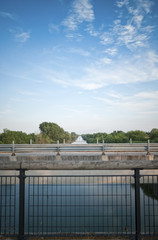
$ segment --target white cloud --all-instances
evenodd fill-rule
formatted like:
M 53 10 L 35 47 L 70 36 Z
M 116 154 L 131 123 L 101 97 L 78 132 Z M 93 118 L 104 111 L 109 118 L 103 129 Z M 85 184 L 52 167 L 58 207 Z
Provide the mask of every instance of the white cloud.
M 141 99 L 145 99 L 158 100 L 158 91 L 151 91 L 153 92 L 150 91 L 148 92 L 141 92 L 136 94 L 135 96 L 138 100 L 138 98 Z
M 22 43 L 25 43 L 30 37 L 30 32 L 26 32 L 22 30 L 24 29 L 18 28 L 14 29 L 10 29 L 10 31 L 13 35 L 14 34 L 15 41 Z
M 148 13 L 146 14 L 150 13 L 151 9 L 151 7 L 153 4 L 153 2 L 149 0 L 138 0 L 139 5 L 139 9 L 142 9 L 146 12 L 144 13 Z
M 134 49 L 138 47 L 145 47 L 147 44 L 147 40 L 150 38 L 148 28 L 142 28 L 139 32 L 135 25 L 129 24 L 126 25 L 116 24 L 113 29 L 113 35 L 117 36 L 116 37 L 116 40 L 119 45 L 124 45 L 128 48 L 130 49 Z
M 90 64 L 86 65 L 76 66 L 75 71 L 71 71 L 75 67 L 71 67 L 65 71 L 55 71 L 51 69 L 43 69 L 41 74 L 44 78 L 61 85 L 63 87 L 75 87 L 79 89 L 88 90 L 93 90 L 105 87 L 109 85 L 137 83 L 149 82 L 158 80 L 158 55 L 154 52 L 150 51 L 139 55 L 132 56 L 125 58 L 126 57 L 111 60 L 111 59 L 107 57 L 98 59 L 94 62 Z M 85 54 L 81 49 L 77 50 L 72 48 L 72 51 L 79 51 L 78 54 Z M 62 64 L 60 61 L 60 65 Z
M 2 111 L 0 111 L 0 115 L 4 115 L 12 113 L 14 111 L 11 109 L 6 109 Z
M 28 32 L 23 32 L 15 34 L 15 38 L 17 42 L 19 42 L 23 43 L 27 41 L 30 37 L 30 33 Z
M 90 52 L 87 51 L 83 49 L 79 48 L 69 48 L 68 51 L 72 53 L 76 53 L 82 56 L 86 57 L 90 56 Z
M 114 38 L 112 37 L 112 33 L 110 32 L 104 32 L 104 33 L 100 35 L 100 39 L 102 44 L 105 45 L 106 45 L 110 44 L 114 42 Z
M 20 93 L 21 95 L 30 96 L 35 96 L 39 94 L 37 92 L 33 92 L 21 91 Z
M 112 47 L 114 48 L 107 48 L 104 52 L 111 56 L 115 56 L 117 54 L 118 50 L 116 47 Z
M 105 57 L 101 59 L 100 62 L 104 64 L 109 64 L 113 61 L 109 58 Z
M 118 0 L 116 3 L 116 4 L 119 8 L 123 8 L 122 7 L 129 4 L 129 0 Z
M 116 108 L 118 111 L 133 112 L 139 112 L 140 114 L 144 113 L 148 114 L 153 113 L 158 113 L 157 110 L 158 91 L 154 91 L 150 92 L 140 92 L 133 95 L 127 96 L 122 95 L 117 93 L 112 94 L 110 93 L 105 97 L 95 97 L 95 99 L 101 101 L 105 103 L 107 108 L 112 110 L 112 109 L 116 111 Z
M 94 13 L 92 3 L 91 5 L 90 0 L 75 0 L 72 5 L 71 11 L 68 17 L 64 20 L 62 24 L 68 28 L 68 29 L 72 30 L 76 30 L 78 27 L 78 25 L 84 22 L 92 22 L 94 19 Z
M 99 32 L 95 30 L 93 25 L 92 24 L 88 24 L 85 30 L 91 35 L 89 36 L 97 37 L 99 34 Z
M 83 35 L 79 33 L 73 32 L 70 33 L 69 31 L 66 35 L 66 37 L 70 39 L 74 39 L 78 42 L 79 42 L 83 39 Z
M 71 30 L 76 30 L 78 25 L 78 24 L 75 18 L 75 15 L 70 15 L 68 18 L 63 21 L 63 25 L 64 25 Z
M 53 33 L 54 31 L 59 32 L 60 30 L 58 25 L 53 24 L 49 24 L 48 29 L 50 33 Z
M 15 20 L 16 19 L 15 15 L 10 13 L 1 11 L 0 14 L 1 17 L 8 18 L 12 20 Z
M 101 34 L 100 35 L 100 39 L 102 44 L 105 45 L 109 45 L 112 43 L 116 46 L 123 45 L 127 47 L 129 49 L 133 51 L 135 49 L 139 47 L 146 47 L 148 44 L 148 40 L 149 40 L 154 29 L 154 26 L 151 26 L 147 24 L 148 20 L 147 22 L 148 15 L 151 11 L 152 2 L 148 0 L 140 0 L 134 1 L 124 0 L 120 0 L 116 2 L 116 5 L 119 9 L 119 14 L 117 19 L 115 19 L 113 23 L 113 27 L 109 29 L 110 30 L 105 32 Z
M 142 23 L 144 17 L 141 15 L 134 15 L 132 21 L 133 19 L 133 21 L 137 26 L 139 29 L 141 27 Z

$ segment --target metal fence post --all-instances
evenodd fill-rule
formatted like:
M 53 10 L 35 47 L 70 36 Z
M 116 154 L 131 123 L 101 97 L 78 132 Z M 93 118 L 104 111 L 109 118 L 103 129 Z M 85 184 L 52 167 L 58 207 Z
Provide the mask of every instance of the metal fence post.
M 57 149 L 57 156 L 60 155 L 60 149 L 59 144 L 59 140 L 57 140 L 57 146 L 58 144 Z
M 20 169 L 20 173 L 19 177 L 20 181 L 19 186 L 19 233 L 18 240 L 23 240 L 24 238 L 24 214 L 25 204 L 24 206 L 25 202 L 25 171 L 24 169 Z
M 141 170 L 138 169 L 133 170 L 135 171 L 135 176 L 134 174 L 135 180 L 135 217 L 136 233 L 136 240 L 141 240 L 141 223 L 140 208 L 140 175 L 139 171 Z
M 10 155 L 15 156 L 15 150 L 14 141 L 12 141 L 12 154 Z
M 103 139 L 102 151 L 102 155 L 105 155 L 105 153 L 104 150 L 105 152 L 104 145 L 104 141 Z
M 150 140 L 148 138 L 147 149 L 147 155 L 150 155 Z

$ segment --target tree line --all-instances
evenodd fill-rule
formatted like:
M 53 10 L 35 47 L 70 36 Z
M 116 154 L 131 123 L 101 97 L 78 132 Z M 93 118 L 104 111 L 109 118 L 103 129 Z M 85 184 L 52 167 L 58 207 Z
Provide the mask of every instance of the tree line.
M 147 142 L 148 138 L 149 139 L 151 140 L 149 141 L 154 143 L 158 142 L 158 130 L 157 128 L 153 128 L 150 132 L 146 132 L 138 130 L 125 132 L 121 131 L 113 131 L 113 132 L 109 134 L 105 133 L 84 134 L 82 136 L 84 140 L 88 143 L 97 143 L 98 140 L 98 143 L 102 143 L 103 141 L 106 143 L 129 143 L 131 138 L 132 142 L 138 143 L 142 142 Z
M 59 142 L 62 143 L 65 141 L 65 143 L 69 143 L 73 142 L 77 139 L 78 135 L 74 132 L 69 133 L 57 124 L 52 122 L 43 122 L 39 125 L 40 133 L 38 134 L 33 133 L 27 134 L 21 131 L 13 131 L 6 129 L 3 130 L 3 133 L 0 134 L 0 144 L 11 144 L 13 140 L 15 144 L 29 144 L 32 139 L 32 143 L 39 144 L 51 144 Z M 146 142 L 149 138 L 151 143 L 152 142 L 158 142 L 158 130 L 157 128 L 153 128 L 150 132 L 146 132 L 138 130 L 125 132 L 121 131 L 113 131 L 113 132 L 109 134 L 104 132 L 89 134 L 83 134 L 82 136 L 84 140 L 88 143 L 101 143 L 104 141 L 106 143 L 129 143 L 130 139 L 132 139 L 132 142 L 136 142 L 137 143 L 142 142 Z
M 15 144 L 29 144 L 31 139 L 32 143 L 39 144 L 48 144 L 57 143 L 58 140 L 60 143 L 64 143 L 62 142 L 65 141 L 65 143 L 69 143 L 73 142 L 77 139 L 78 135 L 74 132 L 69 133 L 59 126 L 58 124 L 50 122 L 44 122 L 39 125 L 40 133 L 38 134 L 33 133 L 27 134 L 21 131 L 13 131 L 8 129 L 4 129 L 3 131 L 4 132 L 0 134 L 0 144 L 11 144 L 13 140 Z

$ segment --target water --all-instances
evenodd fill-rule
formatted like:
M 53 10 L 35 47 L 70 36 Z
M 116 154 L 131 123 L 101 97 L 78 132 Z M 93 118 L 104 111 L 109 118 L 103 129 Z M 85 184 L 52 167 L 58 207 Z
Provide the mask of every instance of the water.
M 129 197 L 125 198 L 120 195 L 116 198 L 116 187 L 106 184 L 100 185 L 100 184 L 90 186 L 81 184 L 79 185 L 67 185 L 49 185 L 44 187 L 40 186 L 38 187 L 30 186 L 30 195 L 33 196 L 31 192 L 34 192 L 35 197 L 30 197 L 30 208 L 26 208 L 27 215 L 26 217 L 27 221 L 26 228 L 29 233 L 33 231 L 38 232 L 65 232 L 69 233 L 74 232 L 94 232 L 98 233 L 109 232 L 120 232 L 124 231 L 125 227 L 129 225 L 129 231 L 134 232 L 134 215 L 132 211 L 135 203 L 130 199 L 134 197 L 134 191 L 130 185 L 122 186 L 121 185 L 117 186 L 117 192 L 131 192 L 131 198 Z M 133 205 L 131 209 L 129 203 Z

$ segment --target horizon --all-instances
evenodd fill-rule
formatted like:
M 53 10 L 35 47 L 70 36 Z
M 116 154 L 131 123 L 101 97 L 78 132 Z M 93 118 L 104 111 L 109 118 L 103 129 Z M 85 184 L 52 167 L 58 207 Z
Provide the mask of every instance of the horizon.
M 39 124 L 45 121 L 56 123 L 66 131 L 82 134 L 88 133 L 122 131 L 127 132 L 133 130 L 150 131 L 154 128 L 158 128 L 158 47 L 157 43 L 158 37 L 158 0 L 152 0 L 67 0 L 49 0 L 45 1 L 41 0 L 37 2 L 30 0 L 25 1 L 17 0 L 6 0 L 0 2 L 0 32 L 1 36 L 0 43 L 0 81 L 1 87 L 0 104 L 0 134 L 6 128 L 13 131 L 20 131 L 28 133 L 39 133 Z

